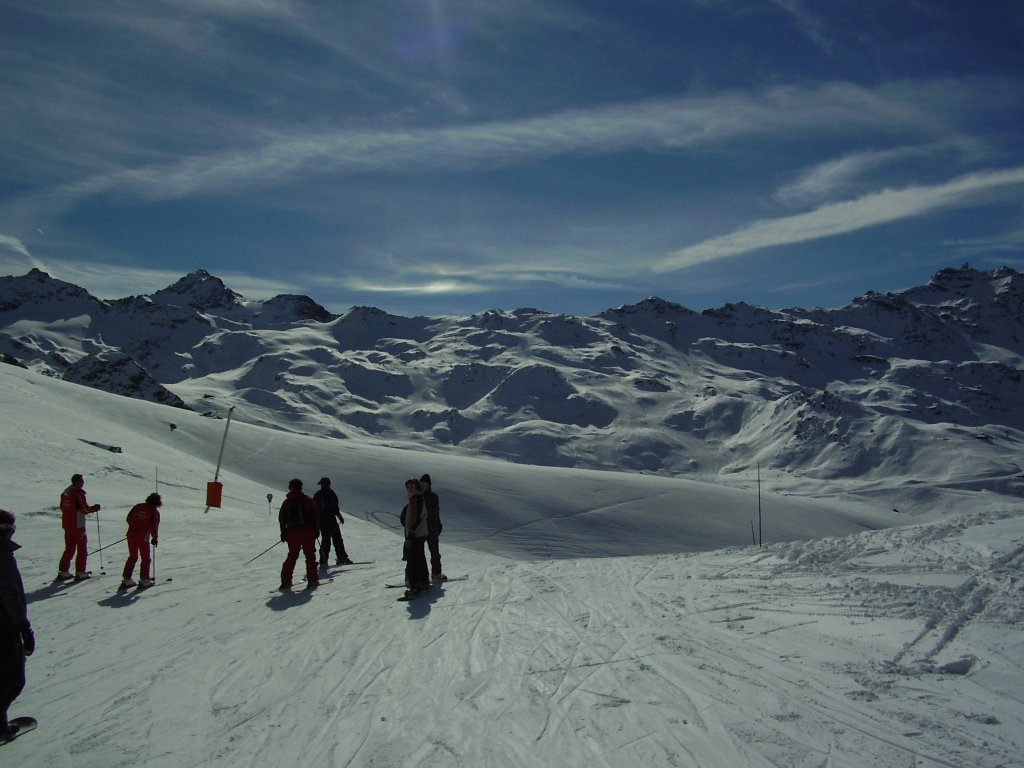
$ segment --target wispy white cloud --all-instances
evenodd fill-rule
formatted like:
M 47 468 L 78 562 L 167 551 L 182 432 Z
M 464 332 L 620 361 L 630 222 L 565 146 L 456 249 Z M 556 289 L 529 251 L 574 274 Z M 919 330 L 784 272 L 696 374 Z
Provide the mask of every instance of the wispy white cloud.
M 976 238 L 952 240 L 946 241 L 944 244 L 953 248 L 965 255 L 976 255 L 1014 253 L 1020 255 L 1024 254 L 1024 228 L 1019 228 L 1010 231 L 999 233 L 987 238 Z
M 813 88 L 778 87 L 761 93 L 735 92 L 707 98 L 673 99 L 614 105 L 588 110 L 572 110 L 530 119 L 427 129 L 372 129 L 286 136 L 243 150 L 187 157 L 177 162 L 126 169 L 85 179 L 60 189 L 55 197 L 71 200 L 102 193 L 120 193 L 158 200 L 287 184 L 304 177 L 325 174 L 452 172 L 499 168 L 561 156 L 599 154 L 633 150 L 677 150 L 759 135 L 794 135 L 803 131 L 850 130 L 853 125 L 862 130 L 930 132 L 934 121 L 901 93 L 868 90 L 849 84 L 835 83 Z
M 346 290 L 371 293 L 404 295 L 409 294 L 424 294 L 428 295 L 484 293 L 492 291 L 495 287 L 479 282 L 456 280 L 425 280 L 424 282 L 398 283 L 393 280 L 382 279 L 377 281 L 363 278 L 353 278 L 340 281 L 342 285 Z
M 774 196 L 778 201 L 788 205 L 803 205 L 820 202 L 835 195 L 848 193 L 863 176 L 877 169 L 917 156 L 924 156 L 937 150 L 935 146 L 923 147 L 900 146 L 889 149 L 850 153 L 839 158 L 819 164 L 803 172 L 792 182 L 777 190 Z
M 799 0 L 771 0 L 775 5 L 790 16 L 796 28 L 814 45 L 828 55 L 833 53 L 836 43 L 829 37 L 827 25 L 819 18 L 803 7 Z
M 971 205 L 987 196 L 1007 188 L 1024 184 L 1024 165 L 1013 168 L 972 173 L 933 186 L 913 186 L 897 190 L 885 190 L 852 200 L 826 205 L 809 212 L 787 217 L 757 221 L 726 235 L 713 238 L 675 251 L 654 266 L 655 271 L 662 272 L 680 269 L 770 247 L 792 244 L 848 233 L 961 205 Z
M 20 239 L 13 237 L 0 234 L 0 248 L 19 257 L 23 257 L 25 260 L 32 261 L 32 257 L 28 249 Z

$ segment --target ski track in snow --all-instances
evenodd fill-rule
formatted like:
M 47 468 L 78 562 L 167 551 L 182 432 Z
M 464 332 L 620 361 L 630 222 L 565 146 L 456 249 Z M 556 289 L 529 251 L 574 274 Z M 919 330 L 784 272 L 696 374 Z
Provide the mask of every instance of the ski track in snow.
M 826 566 L 821 561 L 838 550 L 839 541 L 673 556 L 488 564 L 484 556 L 447 549 L 449 559 L 476 558 L 472 579 L 443 587 L 410 604 L 395 604 L 381 584 L 400 569 L 393 541 L 369 526 L 356 536 L 380 565 L 340 571 L 333 583 L 315 592 L 266 597 L 258 583 L 273 581 L 278 557 L 249 577 L 217 585 L 183 576 L 141 594 L 118 595 L 110 576 L 79 585 L 60 600 L 33 595 L 32 617 L 67 661 L 30 675 L 32 712 L 64 712 L 70 726 L 34 743 L 39 765 L 288 765 L 298 744 L 306 758 L 341 766 L 411 765 L 518 766 L 537 763 L 604 766 L 921 766 L 1013 765 L 1021 745 L 1019 708 L 994 714 L 987 696 L 974 697 L 969 676 L 936 674 L 934 662 L 999 600 L 1020 612 L 1020 589 L 1013 590 L 1022 555 L 1019 545 L 993 561 L 983 590 L 963 561 L 928 560 L 932 548 L 920 547 L 923 574 L 955 575 L 962 583 L 933 604 L 899 604 L 886 577 L 908 573 L 870 564 L 872 553 L 852 548 Z M 78 689 L 94 705 L 68 713 L 61 701 Z M 63 613 L 71 597 L 95 608 Z M 992 723 L 979 747 L 976 718 Z M 860 538 L 867 542 L 896 532 L 881 532 Z

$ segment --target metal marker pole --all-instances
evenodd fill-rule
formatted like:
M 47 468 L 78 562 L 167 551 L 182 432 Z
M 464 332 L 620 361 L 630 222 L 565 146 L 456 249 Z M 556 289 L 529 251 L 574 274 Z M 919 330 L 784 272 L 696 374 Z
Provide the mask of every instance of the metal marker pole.
M 231 406 L 228 411 L 227 421 L 225 426 L 225 430 L 222 439 L 217 465 L 215 472 L 214 482 L 219 481 L 219 473 L 226 444 L 227 437 L 233 411 L 236 406 Z M 210 507 L 206 506 L 205 512 L 208 513 Z

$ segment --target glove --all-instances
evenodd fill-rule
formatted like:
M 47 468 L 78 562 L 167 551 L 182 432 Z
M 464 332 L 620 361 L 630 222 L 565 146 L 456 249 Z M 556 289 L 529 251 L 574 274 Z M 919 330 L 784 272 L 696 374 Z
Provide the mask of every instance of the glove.
M 94 504 L 89 508 L 90 512 L 94 513 L 100 511 L 102 505 L 98 504 Z
M 339 519 L 341 524 L 343 525 L 345 522 L 344 518 L 343 517 L 339 515 Z
M 151 543 L 154 548 L 158 546 L 158 538 L 156 537 L 151 538 Z
M 34 652 L 36 644 L 34 634 L 30 626 L 27 626 L 22 629 L 21 636 L 24 652 L 26 656 L 31 656 Z

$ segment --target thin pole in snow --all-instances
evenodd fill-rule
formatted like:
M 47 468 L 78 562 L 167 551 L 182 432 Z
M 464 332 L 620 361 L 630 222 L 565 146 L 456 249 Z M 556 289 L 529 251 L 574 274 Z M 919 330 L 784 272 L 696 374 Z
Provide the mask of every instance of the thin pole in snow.
M 103 548 L 100 532 L 100 526 L 99 509 L 95 513 L 97 536 L 97 542 L 99 546 L 98 550 L 100 557 L 100 573 L 101 575 L 105 574 L 105 569 L 103 563 L 103 556 L 102 552 Z
M 225 427 L 215 472 L 214 482 L 219 481 L 219 475 L 226 443 L 228 432 L 230 426 L 232 414 L 236 406 L 231 406 L 228 411 L 227 421 Z M 210 508 L 208 505 L 204 511 L 207 514 Z
M 757 468 L 758 500 L 758 545 L 759 547 L 763 545 L 762 516 L 761 491 L 760 466 L 758 461 Z
M 228 411 L 227 420 L 218 458 L 214 481 L 216 482 L 219 478 L 219 473 L 225 448 L 227 437 L 233 411 L 236 406 L 231 406 Z

